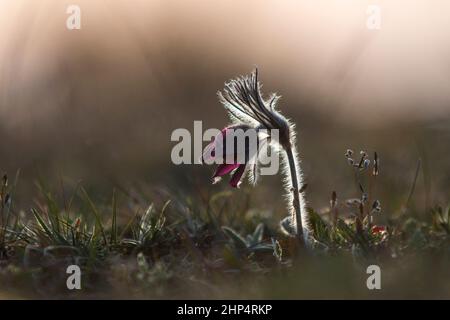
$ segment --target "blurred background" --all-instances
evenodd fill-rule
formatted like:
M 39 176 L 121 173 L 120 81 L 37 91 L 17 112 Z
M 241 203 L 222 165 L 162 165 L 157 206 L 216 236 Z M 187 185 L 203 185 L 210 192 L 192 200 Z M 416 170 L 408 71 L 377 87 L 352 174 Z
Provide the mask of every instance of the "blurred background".
M 213 168 L 197 166 L 176 166 L 171 163 L 170 152 L 175 143 L 170 141 L 171 132 L 178 127 L 193 130 L 193 120 L 202 120 L 205 128 L 223 128 L 227 123 L 226 112 L 218 102 L 216 94 L 227 80 L 250 72 L 258 65 L 264 93 L 277 92 L 283 96 L 279 108 L 297 124 L 299 148 L 308 185 L 308 198 L 313 207 L 327 206 L 331 191 L 336 190 L 340 198 L 355 197 L 357 193 L 344 154 L 347 148 L 378 153 L 382 159 L 377 191 L 385 212 L 397 210 L 404 204 L 413 181 L 418 159 L 423 159 L 413 201 L 420 212 L 437 203 L 444 205 L 448 202 L 450 179 L 450 57 L 450 2 L 443 0 L 426 1 L 304 0 L 213 0 L 94 0 L 0 0 L 0 169 L 12 176 L 21 169 L 17 199 L 25 210 L 35 189 L 31 182 L 41 175 L 49 182 L 64 179 L 79 181 L 109 198 L 113 187 L 127 188 L 143 183 L 153 188 L 166 188 L 194 193 L 198 185 L 216 191 L 227 188 L 225 183 L 210 187 L 210 178 Z M 285 215 L 279 177 L 264 177 L 253 196 L 265 200 L 258 203 L 258 208 Z M 379 4 L 381 9 L 381 30 L 369 30 L 366 25 L 368 4 Z M 72 3 L 81 7 L 81 30 L 66 29 L 67 7 Z

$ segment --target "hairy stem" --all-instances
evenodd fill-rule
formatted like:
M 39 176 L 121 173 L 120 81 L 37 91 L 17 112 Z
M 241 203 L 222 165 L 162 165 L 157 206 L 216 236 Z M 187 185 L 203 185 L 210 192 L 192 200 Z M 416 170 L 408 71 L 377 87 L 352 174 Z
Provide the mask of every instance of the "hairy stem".
M 302 214 L 307 214 L 302 212 L 302 206 L 300 194 L 298 171 L 297 165 L 294 156 L 295 158 L 292 148 L 286 148 L 285 151 L 286 152 L 289 166 L 291 185 L 292 183 L 292 188 L 291 192 L 293 193 L 293 204 L 295 219 L 292 220 L 295 221 L 296 233 L 297 236 L 300 241 L 304 240 L 306 244 L 307 240 L 307 234 L 305 234 L 305 230 L 302 221 Z

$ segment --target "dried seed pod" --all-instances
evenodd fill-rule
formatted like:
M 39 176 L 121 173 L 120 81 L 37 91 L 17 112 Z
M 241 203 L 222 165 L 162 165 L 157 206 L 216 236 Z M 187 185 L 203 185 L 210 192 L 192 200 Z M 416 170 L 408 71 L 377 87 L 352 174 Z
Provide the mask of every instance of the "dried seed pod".
M 370 165 L 371 161 L 369 159 L 365 159 L 363 164 L 363 168 L 362 169 L 366 170 Z
M 349 158 L 353 155 L 353 151 L 351 149 L 347 149 L 345 155 L 348 159 Z
M 362 203 L 366 203 L 367 199 L 368 201 L 368 197 L 367 193 L 363 193 L 362 196 L 361 201 Z
M 381 210 L 381 204 L 379 200 L 375 200 L 372 205 L 372 212 L 380 212 Z

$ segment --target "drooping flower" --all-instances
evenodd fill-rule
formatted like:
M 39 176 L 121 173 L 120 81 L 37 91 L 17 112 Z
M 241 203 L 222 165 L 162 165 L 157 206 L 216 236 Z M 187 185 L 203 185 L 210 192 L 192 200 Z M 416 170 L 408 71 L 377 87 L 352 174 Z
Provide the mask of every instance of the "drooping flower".
M 284 151 L 280 153 L 284 161 L 283 171 L 285 176 L 285 190 L 287 195 L 290 218 L 284 220 L 282 225 L 286 225 L 286 220 L 291 227 L 290 230 L 298 237 L 304 239 L 305 243 L 309 244 L 309 225 L 304 194 L 299 188 L 303 185 L 301 168 L 296 150 L 295 135 L 295 126 L 276 109 L 276 105 L 280 97 L 276 94 L 272 94 L 268 99 L 264 99 L 261 93 L 261 85 L 258 80 L 258 71 L 257 69 L 248 76 L 240 77 L 225 84 L 224 92 L 218 92 L 219 99 L 225 107 L 234 126 L 244 126 L 252 128 L 258 132 L 263 131 L 270 135 L 263 140 L 270 147 L 274 146 Z M 250 166 L 234 162 L 221 165 L 216 170 L 215 177 L 220 177 L 228 173 L 234 172 L 229 184 L 233 185 L 243 177 Z M 258 171 L 257 161 L 258 153 L 252 167 L 252 180 L 256 182 Z M 216 141 L 222 140 L 216 138 L 213 143 L 208 146 L 210 151 L 218 149 Z M 275 130 L 278 134 L 278 138 L 273 141 L 271 135 Z M 227 136 L 227 127 L 221 133 L 222 138 Z M 258 140 L 262 145 L 262 140 Z
M 245 134 L 248 131 L 253 129 L 249 126 L 244 124 L 239 125 L 230 126 L 221 130 L 221 132 L 215 136 L 213 140 L 204 150 L 202 157 L 203 162 L 213 162 L 219 165 L 218 166 L 213 175 L 213 182 L 216 183 L 224 176 L 231 173 L 230 185 L 235 188 L 238 188 L 241 182 L 242 178 L 246 173 L 251 165 L 257 162 L 257 155 L 259 143 L 259 138 L 255 130 L 255 141 L 256 145 L 252 148 L 250 140 L 244 138 L 244 145 L 241 149 L 237 142 L 238 141 L 228 141 L 234 139 L 241 133 Z

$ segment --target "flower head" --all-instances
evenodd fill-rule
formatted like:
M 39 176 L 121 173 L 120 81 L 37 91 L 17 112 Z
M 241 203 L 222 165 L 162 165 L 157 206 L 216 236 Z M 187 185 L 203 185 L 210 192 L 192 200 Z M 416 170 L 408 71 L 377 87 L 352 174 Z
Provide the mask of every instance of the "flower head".
M 234 172 L 230 182 L 231 186 L 238 186 L 240 180 L 250 166 L 252 174 L 250 177 L 252 182 L 256 183 L 258 172 L 258 153 L 259 147 L 263 144 L 269 148 L 273 146 L 280 147 L 285 152 L 281 152 L 284 162 L 283 170 L 285 177 L 285 188 L 290 216 L 286 221 L 291 226 L 294 234 L 300 239 L 304 239 L 305 243 L 309 243 L 309 225 L 304 192 L 300 192 L 302 184 L 302 174 L 295 145 L 294 125 L 276 109 L 276 104 L 280 97 L 273 93 L 268 99 L 264 99 L 261 93 L 261 85 L 258 80 L 258 71 L 257 69 L 248 76 L 243 76 L 226 83 L 223 92 L 218 92 L 219 99 L 227 110 L 234 126 L 241 126 L 256 131 L 258 148 L 256 152 L 248 151 L 245 147 L 245 159 L 251 159 L 255 161 L 241 163 L 234 161 L 228 161 L 224 164 L 219 165 L 215 173 L 214 178 L 220 177 L 228 173 Z M 220 148 L 220 142 L 227 139 L 229 126 L 221 132 L 207 148 L 212 157 L 218 157 L 216 153 Z M 227 148 L 223 153 L 237 153 L 234 149 Z M 260 135 L 260 131 L 265 133 Z
M 233 123 L 229 126 L 225 128 L 215 137 L 214 141 L 205 148 L 203 159 L 204 162 L 217 157 L 216 153 L 218 149 L 223 151 L 222 155 L 228 157 L 227 161 L 220 165 L 213 176 L 214 182 L 217 182 L 222 176 L 232 172 L 233 174 L 230 185 L 234 187 L 238 186 L 242 178 L 247 172 L 251 172 L 250 180 L 254 185 L 258 179 L 258 160 L 259 152 L 263 146 L 273 145 L 274 141 L 278 142 L 284 148 L 290 148 L 292 139 L 290 132 L 291 126 L 286 118 L 275 109 L 276 103 L 280 97 L 273 93 L 267 101 L 262 97 L 261 90 L 261 85 L 258 80 L 258 71 L 257 69 L 248 76 L 243 76 L 226 83 L 223 92 L 218 92 L 219 99 L 227 110 Z M 241 129 L 244 135 L 252 129 L 255 134 L 256 139 L 252 142 L 245 141 L 245 152 L 240 152 L 236 150 L 237 146 L 226 148 L 226 141 L 235 131 Z M 237 161 L 229 158 L 230 155 L 238 155 L 246 157 L 244 161 Z M 271 133 L 278 130 L 276 138 Z M 207 152 L 211 155 L 208 158 Z
M 203 162 L 211 163 L 211 161 L 219 165 L 212 176 L 214 183 L 219 182 L 222 176 L 232 173 L 230 184 L 232 187 L 236 188 L 240 185 L 242 178 L 251 164 L 252 164 L 256 161 L 259 138 L 255 131 L 255 138 L 253 141 L 253 146 L 251 139 L 244 139 L 247 137 L 243 135 L 243 139 L 237 139 L 241 133 L 245 135 L 253 129 L 247 125 L 240 125 L 230 126 L 222 129 L 220 133 L 215 136 L 213 140 L 204 150 L 202 158 Z M 240 148 L 239 141 L 243 143 L 242 148 Z

